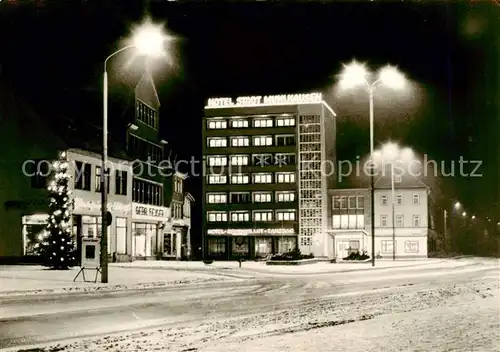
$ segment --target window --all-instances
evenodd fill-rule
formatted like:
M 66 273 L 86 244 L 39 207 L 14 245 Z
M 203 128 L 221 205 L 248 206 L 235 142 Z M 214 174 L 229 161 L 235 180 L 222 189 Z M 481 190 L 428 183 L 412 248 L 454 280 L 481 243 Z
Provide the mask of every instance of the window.
M 232 204 L 246 204 L 251 203 L 250 193 L 248 192 L 235 192 L 230 194 L 230 199 Z
M 163 186 L 158 184 L 146 181 L 147 180 L 133 179 L 133 191 L 132 196 L 133 202 L 161 206 L 162 204 Z
M 231 120 L 231 127 L 234 128 L 245 128 L 249 127 L 249 122 L 247 119 L 243 119 L 240 118 L 236 119 Z
M 243 211 L 239 212 L 231 212 L 231 221 L 234 222 L 248 222 L 250 218 L 250 215 L 248 211 Z
M 397 183 L 401 183 L 402 181 L 402 176 L 400 175 L 395 175 L 394 178 L 394 182 Z
M 101 190 L 101 168 L 100 166 L 96 166 L 95 169 L 95 190 L 96 192 L 100 192 Z M 105 177 L 107 189 L 107 193 L 110 193 L 110 185 L 109 168 L 108 170 L 107 168 Z
M 223 204 L 227 203 L 227 195 L 224 193 L 209 193 L 206 195 L 207 201 L 210 204 Z
M 291 146 L 296 145 L 296 140 L 295 135 L 277 135 L 276 138 L 276 145 L 279 146 Z
M 357 196 L 357 209 L 364 209 L 364 196 Z
M 294 221 L 296 217 L 295 216 L 295 210 L 278 210 L 280 211 L 276 211 L 276 216 L 278 221 Z
M 420 215 L 413 215 L 412 221 L 413 227 L 420 227 L 421 225 L 420 219 Z
M 356 196 L 349 196 L 348 199 L 348 208 L 351 209 L 357 209 Z
M 275 156 L 274 161 L 275 159 L 274 164 L 277 165 L 281 166 L 284 165 L 295 165 L 296 163 L 296 158 L 295 154 L 289 153 L 277 153 Z
M 221 137 L 210 137 L 208 138 L 207 139 L 207 143 L 208 147 L 227 147 L 227 138 Z
M 388 203 L 388 199 L 386 195 L 382 195 L 381 198 L 381 205 L 386 206 Z
M 294 183 L 295 181 L 295 174 L 294 172 L 291 172 L 287 173 L 276 173 L 276 182 L 281 183 Z
M 419 245 L 418 241 L 405 241 L 405 253 L 418 253 L 419 251 Z
M 413 194 L 412 198 L 413 202 L 413 205 L 418 205 L 420 202 L 419 194 L 418 193 L 414 193 L 416 194 Z
M 249 156 L 247 155 L 232 155 L 230 161 L 231 159 L 231 165 L 237 165 L 244 166 L 249 164 Z
M 278 117 L 276 120 L 276 124 L 278 127 L 291 126 L 295 126 L 295 117 Z
M 183 180 L 179 177 L 177 176 L 173 178 L 174 192 L 177 193 L 183 193 Z
M 339 208 L 342 209 L 347 209 L 347 197 L 345 196 L 340 196 L 339 199 Z
M 282 202 L 294 202 L 295 200 L 295 192 L 283 192 L 279 191 L 281 192 L 276 192 L 276 201 L 281 203 Z
M 380 227 L 387 227 L 387 215 L 381 215 L 380 218 Z
M 253 220 L 256 221 L 272 221 L 272 216 L 273 212 L 271 211 L 254 211 L 253 216 Z
M 382 253 L 393 253 L 393 244 L 394 244 L 392 240 L 382 240 L 381 243 L 381 249 Z
M 118 195 L 127 195 L 127 182 L 128 172 L 124 170 L 116 170 L 115 175 L 115 193 Z
M 255 118 L 253 121 L 253 127 L 273 127 L 273 120 L 269 118 Z
M 272 137 L 270 136 L 254 136 L 253 139 L 253 146 L 271 146 L 272 144 Z
M 75 164 L 75 188 L 77 189 L 90 191 L 91 187 L 91 165 L 89 164 L 78 161 L 76 161 Z
M 227 176 L 225 175 L 209 175 L 208 178 L 208 184 L 226 184 L 227 182 Z
M 155 162 L 159 163 L 163 158 L 163 147 L 159 146 L 148 141 L 138 137 L 132 134 L 128 135 L 128 149 L 131 155 L 141 160 L 149 162 Z
M 227 213 L 225 212 L 207 212 L 207 218 L 209 222 L 227 222 Z
M 234 174 L 232 175 L 231 176 L 231 184 L 248 184 L 249 182 L 249 175 L 243 174 Z
M 227 121 L 222 119 L 212 119 L 208 121 L 207 126 L 208 124 L 208 129 L 226 129 L 227 127 Z
M 45 160 L 37 160 L 33 162 L 35 163 L 30 163 L 29 166 L 31 188 L 47 188 L 47 178 L 50 174 L 50 170 L 51 170 L 49 162 Z
M 226 237 L 209 237 L 208 240 L 208 252 L 212 255 L 223 255 L 226 251 Z
M 249 145 L 250 140 L 249 137 L 239 136 L 237 137 L 231 137 L 231 146 L 234 147 L 248 147 Z
M 211 166 L 226 166 L 227 164 L 227 157 L 225 156 L 209 156 L 207 157 L 208 165 Z
M 136 116 L 138 120 L 142 122 L 155 129 L 158 129 L 158 115 L 156 111 L 138 99 L 136 102 Z
M 117 217 L 115 222 L 116 224 L 116 253 L 121 254 L 126 254 L 126 250 L 127 228 L 127 219 L 125 218 Z
M 403 205 L 403 196 L 402 194 L 398 194 L 396 197 L 396 204 L 399 205 Z
M 272 154 L 253 154 L 252 157 L 252 165 L 257 166 L 264 166 L 271 165 L 272 163 L 273 158 Z
M 396 215 L 395 218 L 395 226 L 398 227 L 404 227 L 404 216 L 402 215 Z
M 271 192 L 254 192 L 253 195 L 253 199 L 254 203 L 264 203 L 271 202 Z
M 332 220 L 332 224 L 333 228 L 338 229 L 361 229 L 365 228 L 364 215 L 360 214 L 359 215 L 349 214 L 351 215 L 345 214 L 340 215 L 333 215 Z
M 272 174 L 270 173 L 256 173 L 254 174 L 253 175 L 253 183 L 255 184 L 272 183 Z

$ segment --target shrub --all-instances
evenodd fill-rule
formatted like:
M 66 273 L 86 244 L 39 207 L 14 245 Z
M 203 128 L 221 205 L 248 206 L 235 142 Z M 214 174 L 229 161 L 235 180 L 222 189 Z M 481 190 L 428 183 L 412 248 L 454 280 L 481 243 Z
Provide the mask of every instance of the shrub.
M 203 263 L 208 265 L 213 263 L 215 261 L 211 260 L 203 260 Z
M 354 252 L 352 252 L 346 257 L 342 259 L 344 260 L 365 260 L 370 258 L 370 257 L 365 250 L 361 253 L 358 251 Z
M 269 259 L 279 261 L 295 260 L 308 259 L 313 259 L 314 257 L 315 256 L 311 253 L 306 255 L 305 254 L 301 254 L 300 249 L 296 248 L 291 251 L 282 254 L 278 254 L 274 255 Z

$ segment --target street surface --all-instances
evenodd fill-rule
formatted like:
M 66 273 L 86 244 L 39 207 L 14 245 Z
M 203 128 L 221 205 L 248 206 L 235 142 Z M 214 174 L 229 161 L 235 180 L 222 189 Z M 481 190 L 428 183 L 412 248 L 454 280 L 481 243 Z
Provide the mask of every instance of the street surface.
M 427 266 L 335 273 L 284 275 L 258 274 L 253 278 L 143 290 L 0 297 L 0 348 L 15 351 L 36 347 L 56 347 L 61 351 L 136 351 L 140 350 L 189 351 L 338 351 L 346 349 L 355 351 L 500 351 L 499 260 L 467 258 L 455 261 L 456 265 L 443 267 Z

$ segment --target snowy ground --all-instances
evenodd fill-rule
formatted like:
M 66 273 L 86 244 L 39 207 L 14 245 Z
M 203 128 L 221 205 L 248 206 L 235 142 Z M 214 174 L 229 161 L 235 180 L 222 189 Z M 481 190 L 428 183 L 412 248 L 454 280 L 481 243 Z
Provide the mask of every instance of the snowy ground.
M 143 320 L 137 320 L 137 328 L 129 332 L 64 342 L 46 349 L 35 349 L 30 351 L 121 351 L 250 351 L 361 351 L 500 351 L 500 311 L 498 303 L 500 298 L 498 260 L 477 261 L 469 259 L 457 262 L 468 265 L 436 269 L 428 265 L 417 270 L 412 268 L 379 270 L 375 272 L 363 271 L 280 278 L 268 277 L 260 287 L 252 288 L 253 283 L 235 282 L 220 283 L 216 289 L 207 287 L 203 291 L 183 289 L 179 292 L 179 298 L 174 298 L 172 290 L 164 296 L 144 298 L 142 304 L 127 302 L 121 309 L 140 316 Z M 63 313 L 53 312 L 31 318 L 11 320 L 11 335 L 15 330 L 18 335 L 40 331 L 43 324 L 69 324 Z M 102 321 L 96 310 L 89 310 L 89 318 L 68 312 L 78 326 L 94 315 L 96 324 Z M 145 319 L 164 317 L 172 321 L 156 327 L 148 327 Z M 109 310 L 109 314 L 117 314 L 118 308 Z M 119 316 L 124 325 L 126 313 Z M 3 335 L 10 331 L 0 328 Z
M 35 294 L 81 292 L 104 291 L 114 291 L 126 289 L 145 289 L 180 284 L 221 281 L 228 278 L 207 272 L 203 272 L 168 270 L 148 270 L 128 268 L 109 267 L 109 282 L 105 284 L 100 283 L 100 275 L 96 284 L 94 281 L 96 271 L 86 271 L 86 279 L 93 282 L 84 282 L 81 275 L 73 282 L 74 277 L 78 274 L 79 267 L 64 271 L 49 270 L 40 266 L 0 266 L 0 295 L 20 295 Z

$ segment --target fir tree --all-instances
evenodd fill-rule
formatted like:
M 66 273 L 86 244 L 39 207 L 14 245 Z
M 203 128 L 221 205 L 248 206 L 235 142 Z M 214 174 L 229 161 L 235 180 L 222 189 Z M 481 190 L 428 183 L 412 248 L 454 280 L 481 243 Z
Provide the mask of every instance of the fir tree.
M 66 152 L 62 152 L 58 160 L 54 162 L 51 174 L 52 178 L 48 185 L 49 199 L 49 214 L 45 237 L 40 247 L 40 252 L 44 260 L 44 265 L 53 269 L 63 270 L 68 269 L 74 265 L 75 248 L 71 232 L 71 220 L 72 203 L 70 199 L 71 192 L 68 187 L 70 178 L 69 169 Z

